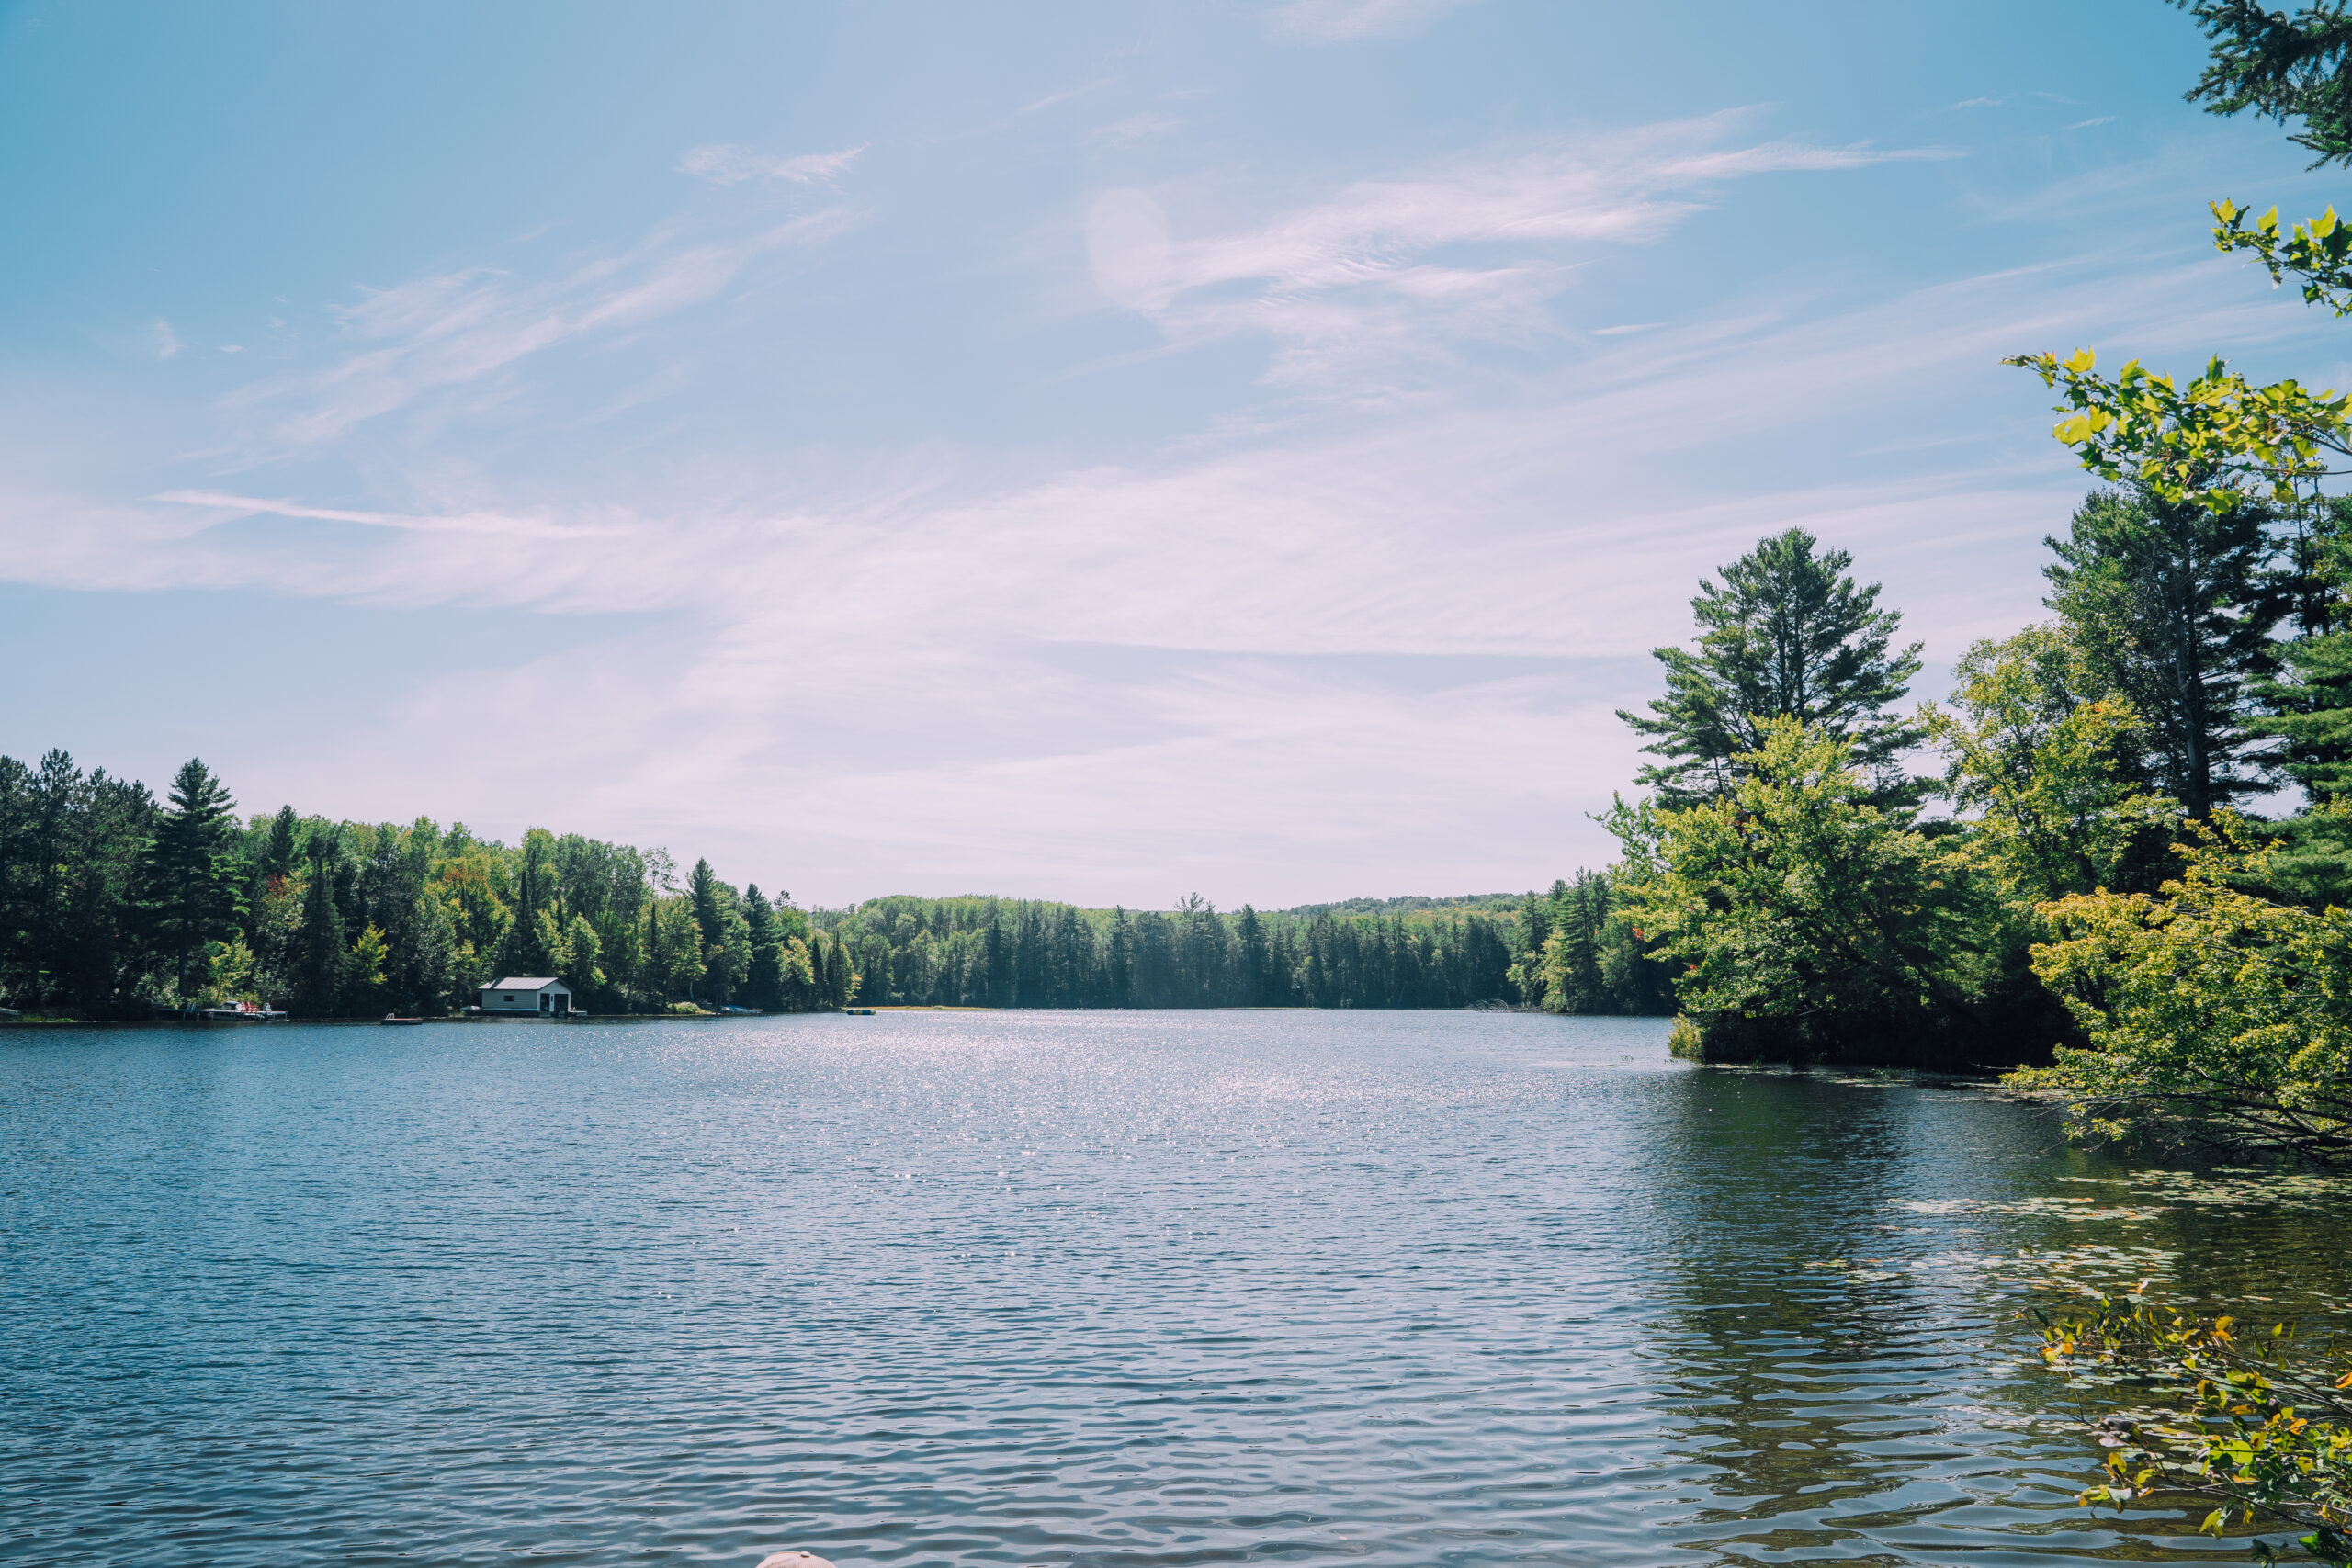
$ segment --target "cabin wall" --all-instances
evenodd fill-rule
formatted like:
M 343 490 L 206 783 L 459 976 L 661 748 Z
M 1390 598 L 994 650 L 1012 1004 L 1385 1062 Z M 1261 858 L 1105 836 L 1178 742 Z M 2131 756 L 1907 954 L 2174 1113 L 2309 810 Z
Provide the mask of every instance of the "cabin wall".
M 536 990 L 502 992 L 492 988 L 485 988 L 480 992 L 480 1006 L 482 1011 L 536 1015 L 541 1011 L 540 998 L 543 994 L 560 998 L 560 1003 L 550 1003 L 549 1010 L 570 1010 L 571 994 L 566 987 L 552 986 Z

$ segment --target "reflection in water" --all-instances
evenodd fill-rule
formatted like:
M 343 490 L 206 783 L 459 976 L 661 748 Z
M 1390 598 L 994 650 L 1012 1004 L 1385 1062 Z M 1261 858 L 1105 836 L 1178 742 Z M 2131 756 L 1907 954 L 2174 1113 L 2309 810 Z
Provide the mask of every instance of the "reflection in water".
M 911 1014 L 623 1026 L 503 1025 L 0 1034 L 0 1561 L 334 1562 L 750 1562 L 786 1544 L 851 1564 L 1563 1563 L 2199 1560 L 2088 1517 L 2070 1501 L 2095 1462 L 2056 1386 L 2020 1367 L 2016 1306 L 2041 1281 L 2165 1279 L 2229 1294 L 2296 1276 L 2314 1298 L 2343 1292 L 2343 1192 L 2218 1174 L 2148 1171 L 2063 1150 L 2041 1112 L 1958 1088 L 1677 1067 L 1657 1022 L 1471 1014 Z
M 2203 1509 L 2093 1518 L 2072 1500 L 2098 1468 L 2076 1394 L 2033 1367 L 2025 1307 L 2083 1289 L 2127 1289 L 2144 1279 L 2169 1293 L 2243 1302 L 2265 1286 L 2280 1311 L 2324 1317 L 2344 1299 L 2344 1250 L 2327 1239 L 2348 1211 L 2342 1184 L 2274 1172 L 2149 1171 L 2062 1146 L 2048 1117 L 1959 1087 L 1823 1074 L 1707 1072 L 1686 1075 L 1657 1103 L 1662 1122 L 1645 1141 L 1663 1310 L 1652 1343 L 1703 1483 L 1679 1541 L 1705 1545 L 1725 1562 L 1981 1560 L 1989 1551 L 2039 1562 L 2160 1555 L 2172 1562 L 2228 1554 L 2193 1533 Z

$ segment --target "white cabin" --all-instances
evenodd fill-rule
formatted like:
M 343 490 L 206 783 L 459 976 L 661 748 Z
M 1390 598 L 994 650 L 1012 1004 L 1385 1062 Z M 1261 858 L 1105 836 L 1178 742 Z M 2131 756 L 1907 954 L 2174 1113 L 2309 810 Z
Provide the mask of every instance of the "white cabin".
M 572 991 L 557 977 L 504 977 L 481 988 L 480 1007 L 483 1012 L 564 1016 L 570 1013 Z

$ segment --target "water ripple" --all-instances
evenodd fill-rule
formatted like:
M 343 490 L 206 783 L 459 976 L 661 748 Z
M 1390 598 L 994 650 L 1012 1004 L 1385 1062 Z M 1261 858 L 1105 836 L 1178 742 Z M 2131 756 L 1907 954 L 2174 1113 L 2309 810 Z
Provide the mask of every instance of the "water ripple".
M 2098 1464 L 2064 1394 L 2021 1364 L 2015 1305 L 2030 1290 L 2153 1268 L 2177 1289 L 2344 1296 L 2341 1191 L 2130 1168 L 2062 1150 L 2039 1111 L 1945 1087 L 1678 1069 L 1654 1021 L 1456 1015 L 1246 1013 L 913 1015 L 688 1023 L 30 1032 L 0 1036 L 0 1559 L 12 1562 L 749 1563 L 786 1544 L 856 1564 L 2033 1562 L 2227 1560 L 2179 1517 L 2094 1518 L 2071 1501 Z

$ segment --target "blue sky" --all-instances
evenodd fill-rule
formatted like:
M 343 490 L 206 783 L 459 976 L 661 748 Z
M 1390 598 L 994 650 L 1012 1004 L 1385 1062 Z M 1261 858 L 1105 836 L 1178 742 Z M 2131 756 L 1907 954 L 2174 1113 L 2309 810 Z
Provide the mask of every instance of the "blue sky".
M 2200 217 L 2214 196 L 2313 210 L 2336 193 L 2269 124 L 2213 119 L 2180 101 L 2204 54 L 2192 24 L 2155 1 L 1951 6 L 1384 0 L 962 7 L 906 5 L 104 7 L 0 4 L 0 751 L 48 750 L 158 782 L 192 752 L 223 772 L 244 807 L 578 830 L 710 856 L 724 874 L 818 901 L 975 889 L 1156 908 L 1195 887 L 1223 905 L 1529 887 L 1611 852 L 1589 820 L 1637 760 L 1614 711 L 1654 693 L 1653 645 L 1683 637 L 1695 578 L 1792 523 L 1850 551 L 1928 646 L 1930 697 L 1966 645 L 2037 615 L 2041 547 L 2085 483 L 2047 434 L 2046 394 L 2002 354 L 2079 345 L 2184 367 L 2220 349 L 2254 372 L 2346 386 L 2342 333 L 2207 244 Z

